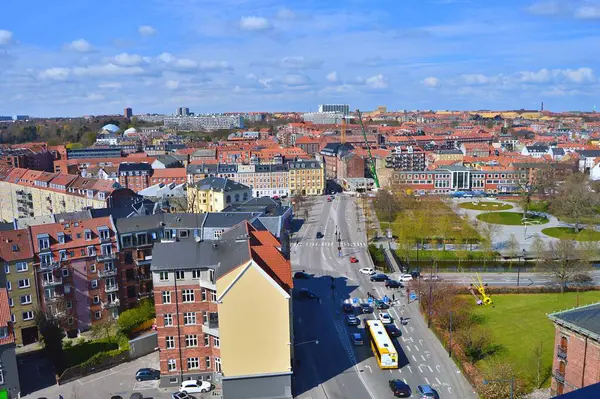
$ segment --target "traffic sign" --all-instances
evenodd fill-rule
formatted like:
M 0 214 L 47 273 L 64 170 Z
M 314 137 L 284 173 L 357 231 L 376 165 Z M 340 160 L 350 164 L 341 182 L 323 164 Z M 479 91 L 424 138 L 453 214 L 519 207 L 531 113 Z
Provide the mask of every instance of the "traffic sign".
M 357 298 L 353 298 L 352 300 L 353 304 L 357 304 L 359 301 L 359 299 Z
M 410 300 L 413 301 L 417 299 L 417 298 L 416 294 L 412 293 L 410 295 Z
M 386 294 L 383 298 L 384 303 L 386 303 L 386 305 L 389 301 L 389 299 L 387 295 Z
M 371 305 L 373 303 L 373 299 L 369 297 L 368 300 L 369 305 Z

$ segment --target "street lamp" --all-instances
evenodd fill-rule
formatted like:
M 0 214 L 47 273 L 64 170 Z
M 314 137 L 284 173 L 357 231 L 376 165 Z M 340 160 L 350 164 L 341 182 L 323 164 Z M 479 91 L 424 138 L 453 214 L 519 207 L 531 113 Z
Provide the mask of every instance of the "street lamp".
M 511 379 L 507 379 L 489 380 L 483 380 L 483 384 L 486 385 L 493 382 L 510 382 L 511 384 L 510 395 L 510 399 L 514 399 L 515 382 L 515 378 L 513 376 Z
M 294 346 L 296 347 L 302 345 L 311 343 L 315 343 L 317 346 L 319 343 L 319 341 L 317 340 L 310 340 L 308 341 L 301 342 L 299 343 L 295 343 Z

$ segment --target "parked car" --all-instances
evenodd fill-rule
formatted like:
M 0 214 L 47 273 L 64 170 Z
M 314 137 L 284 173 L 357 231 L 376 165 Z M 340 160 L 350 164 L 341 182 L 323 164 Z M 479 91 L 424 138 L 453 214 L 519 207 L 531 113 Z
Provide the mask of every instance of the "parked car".
M 344 313 L 354 313 L 354 308 L 352 304 L 346 302 L 342 304 L 342 309 Z
M 204 393 L 209 392 L 212 388 L 211 383 L 207 381 L 197 380 L 189 380 L 187 381 L 183 381 L 180 387 L 180 391 L 183 393 Z
M 420 271 L 413 271 L 409 274 L 414 278 L 412 279 L 417 279 L 422 276 L 421 275 Z
M 112 395 L 110 399 L 123 399 L 123 397 L 119 395 L 114 395 L 113 397 Z M 39 397 L 41 398 L 37 398 L 40 399 L 48 399 L 45 397 Z
M 389 386 L 392 392 L 395 397 L 410 397 L 412 393 L 410 387 L 403 381 L 399 379 L 389 380 Z
M 161 379 L 160 378 L 160 371 L 158 370 L 153 369 L 149 368 L 142 368 L 137 371 L 135 377 L 136 381 L 157 380 Z
M 398 279 L 399 281 L 404 282 L 408 282 L 413 281 L 413 276 L 410 274 L 402 274 Z
M 360 321 L 356 316 L 352 315 L 347 315 L 346 317 L 346 321 L 349 326 L 355 326 L 360 324 Z
M 298 297 L 301 299 L 319 299 L 318 295 L 315 293 L 305 288 L 303 288 L 299 290 Z
M 299 271 L 294 274 L 294 279 L 309 279 L 313 276 L 312 275 L 303 271 Z
M 350 263 L 358 263 L 358 259 L 354 256 L 352 256 L 348 259 L 350 259 Z
M 379 312 L 378 316 L 382 323 L 384 324 L 388 324 L 392 323 L 392 317 L 386 312 Z
M 394 338 L 402 336 L 401 335 L 401 331 L 392 323 L 388 324 L 384 324 L 386 325 L 384 326 L 389 336 Z
M 171 399 L 193 399 L 189 394 L 182 392 L 176 392 L 171 395 Z
M 363 344 L 364 342 L 361 333 L 353 333 L 351 336 L 353 345 L 358 346 L 364 345 Z
M 436 282 L 438 281 L 442 281 L 442 279 L 440 276 L 436 275 L 425 275 L 423 278 L 424 281 L 432 281 Z
M 366 314 L 373 313 L 374 311 L 374 310 L 371 305 L 370 305 L 367 303 L 361 303 L 360 305 L 361 313 Z
M 332 197 L 330 195 L 327 199 L 327 202 L 331 202 L 332 201 Z
M 319 239 L 323 238 L 323 234 L 321 232 L 317 232 L 316 234 L 316 238 Z
M 360 267 L 359 272 L 363 274 L 371 275 L 375 274 L 375 270 L 372 268 L 361 268 Z
M 373 275 L 370 277 L 370 281 L 375 282 L 380 282 L 388 280 L 389 278 L 387 275 L 383 274 L 375 274 L 377 275 Z
M 144 399 L 143 395 L 141 393 L 135 392 L 130 395 L 129 399 Z
M 420 399 L 439 399 L 439 396 L 437 392 L 429 385 L 418 385 L 417 389 L 419 396 Z
M 376 308 L 379 310 L 385 310 L 390 308 L 390 306 L 382 300 L 376 300 L 375 303 Z
M 385 282 L 385 286 L 388 288 L 403 288 L 403 285 L 398 281 L 389 279 Z

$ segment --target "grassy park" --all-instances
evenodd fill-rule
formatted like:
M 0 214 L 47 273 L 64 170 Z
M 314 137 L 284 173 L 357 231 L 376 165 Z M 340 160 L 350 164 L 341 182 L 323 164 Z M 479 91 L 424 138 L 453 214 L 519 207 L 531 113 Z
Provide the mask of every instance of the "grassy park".
M 579 241 L 600 241 L 600 232 L 586 229 L 582 229 L 578 232 L 575 231 L 575 229 L 567 227 L 554 227 L 550 228 L 542 229 L 542 233 L 548 236 L 560 239 L 574 240 Z
M 513 209 L 513 205 L 503 203 L 495 202 L 462 202 L 459 206 L 464 209 L 483 211 L 503 211 Z
M 525 225 L 522 218 L 523 214 L 516 212 L 488 212 L 477 215 L 477 219 L 484 222 L 503 225 Z M 532 224 L 543 224 L 548 223 L 548 219 L 544 217 L 540 216 L 528 215 L 527 220 Z
M 531 389 L 537 385 L 537 354 L 541 353 L 541 364 L 543 378 L 539 385 L 549 386 L 548 374 L 551 370 L 554 347 L 554 324 L 546 317 L 548 313 L 569 309 L 577 306 L 579 295 L 579 304 L 584 305 L 600 301 L 600 291 L 589 291 L 580 293 L 570 292 L 562 294 L 503 294 L 493 295 L 494 307 L 478 307 L 474 305 L 473 313 L 480 319 L 481 326 L 492 332 L 493 344 L 500 345 L 501 349 L 492 357 L 480 361 L 477 366 L 484 371 L 488 371 L 499 361 L 511 364 L 516 374 L 520 376 Z

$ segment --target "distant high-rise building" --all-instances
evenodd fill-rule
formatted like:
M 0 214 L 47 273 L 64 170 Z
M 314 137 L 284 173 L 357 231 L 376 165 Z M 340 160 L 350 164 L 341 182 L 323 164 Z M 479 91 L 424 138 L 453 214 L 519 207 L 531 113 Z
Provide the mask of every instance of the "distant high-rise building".
M 130 108 L 125 108 L 124 111 L 124 117 L 129 119 L 130 118 L 131 118 L 133 114 L 132 113 L 132 109 Z
M 341 113 L 345 115 L 349 115 L 349 105 L 345 104 L 320 104 L 319 107 L 319 112 L 323 113 L 324 112 L 336 112 Z
M 176 116 L 188 116 L 190 115 L 189 108 L 185 107 L 178 107 L 176 111 Z

